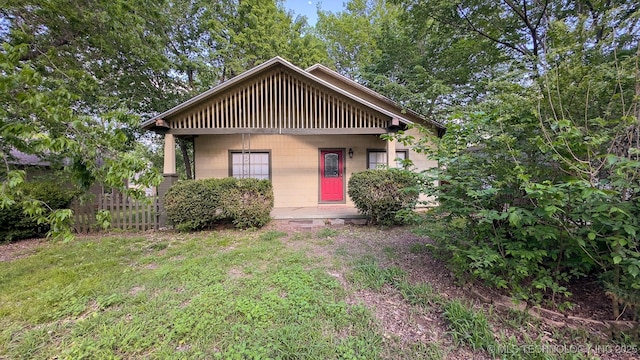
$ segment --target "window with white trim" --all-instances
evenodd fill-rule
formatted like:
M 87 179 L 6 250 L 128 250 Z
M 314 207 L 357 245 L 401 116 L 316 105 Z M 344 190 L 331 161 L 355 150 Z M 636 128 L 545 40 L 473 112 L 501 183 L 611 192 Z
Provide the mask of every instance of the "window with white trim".
M 387 158 L 386 151 L 382 150 L 369 150 L 368 154 L 368 158 L 367 169 L 375 169 L 381 166 L 386 168 L 387 164 Z M 402 160 L 407 159 L 407 150 L 397 150 L 395 158 L 396 162 L 396 168 L 402 168 Z
M 231 152 L 230 157 L 230 176 L 237 178 L 247 178 L 266 179 L 270 179 L 270 152 Z

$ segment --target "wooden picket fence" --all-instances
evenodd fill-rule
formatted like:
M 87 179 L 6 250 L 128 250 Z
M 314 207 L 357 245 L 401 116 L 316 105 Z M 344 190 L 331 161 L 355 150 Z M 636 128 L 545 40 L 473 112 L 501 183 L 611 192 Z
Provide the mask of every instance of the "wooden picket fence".
M 110 211 L 111 219 L 111 229 L 117 229 L 128 230 L 132 231 L 136 230 L 140 231 L 154 229 L 158 229 L 159 225 L 159 203 L 157 195 L 149 197 L 145 200 L 138 200 L 125 196 L 118 192 L 114 192 L 110 194 L 100 194 L 96 195 L 94 201 L 87 202 L 83 204 L 77 203 L 72 204 L 72 209 L 74 212 L 74 225 L 76 232 L 81 233 L 95 232 L 101 230 L 96 221 L 96 215 L 98 211 L 105 210 Z

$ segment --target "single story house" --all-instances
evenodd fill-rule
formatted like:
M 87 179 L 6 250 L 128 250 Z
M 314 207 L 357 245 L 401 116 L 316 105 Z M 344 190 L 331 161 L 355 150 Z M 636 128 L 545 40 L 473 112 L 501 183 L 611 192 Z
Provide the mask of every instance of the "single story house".
M 159 187 L 160 194 L 177 180 L 175 160 L 175 137 L 194 137 L 194 158 L 195 178 L 250 177 L 272 180 L 276 207 L 354 206 L 347 195 L 348 180 L 352 173 L 381 165 L 396 166 L 396 158 L 409 158 L 419 170 L 438 165 L 395 141 L 383 140 L 380 135 L 397 131 L 418 122 L 440 136 L 444 131 L 443 125 L 426 119 L 414 112 L 404 109 L 385 97 L 319 64 L 304 70 L 277 56 L 143 123 L 144 129 L 164 134 L 164 167 L 165 183 Z

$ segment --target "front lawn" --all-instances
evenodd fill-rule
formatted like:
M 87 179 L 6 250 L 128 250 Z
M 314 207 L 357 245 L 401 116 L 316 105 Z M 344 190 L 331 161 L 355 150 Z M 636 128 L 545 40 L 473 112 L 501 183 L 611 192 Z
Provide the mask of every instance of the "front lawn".
M 328 274 L 319 263 L 321 259 L 306 256 L 303 251 L 284 246 L 281 239 L 286 233 L 276 231 L 256 232 L 233 232 L 229 231 L 184 235 L 117 236 L 102 238 L 81 238 L 67 244 L 47 244 L 38 248 L 33 255 L 1 264 L 0 273 L 0 353 L 13 358 L 185 358 L 341 358 L 374 358 L 381 352 L 381 335 L 374 330 L 372 314 L 361 305 L 349 305 L 345 302 L 346 294 L 337 279 Z
M 78 238 L 67 244 L 30 241 L 0 247 L 0 358 L 73 359 L 362 359 L 569 358 L 573 359 L 610 358 L 605 354 L 527 352 L 532 348 L 546 350 L 545 344 L 591 344 L 587 333 L 568 329 L 553 329 L 523 313 L 499 313 L 490 307 L 470 300 L 441 263 L 425 251 L 425 239 L 405 229 L 382 230 L 374 228 L 345 226 L 304 229 L 292 227 L 274 227 L 258 231 L 221 231 L 190 234 L 163 232 Z

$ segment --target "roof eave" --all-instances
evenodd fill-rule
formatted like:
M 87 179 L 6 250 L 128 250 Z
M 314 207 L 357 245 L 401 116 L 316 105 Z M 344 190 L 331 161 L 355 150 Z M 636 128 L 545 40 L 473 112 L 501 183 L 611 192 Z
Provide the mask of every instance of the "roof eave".
M 345 76 L 321 64 L 315 64 L 305 70 L 305 71 L 310 72 L 316 69 L 319 69 L 324 72 L 330 75 L 352 84 L 355 87 L 365 92 L 390 105 L 396 107 L 400 111 L 404 111 L 414 116 L 435 126 L 439 129 L 446 130 L 446 127 L 442 124 L 438 122 L 433 120 L 427 119 L 422 115 L 410 109 L 402 107 L 394 101 L 362 85 L 357 82 L 352 80 Z
M 295 66 L 281 57 L 277 56 L 235 77 L 212 88 L 160 114 L 142 123 L 141 127 L 146 130 L 152 130 L 156 127 L 155 122 L 159 119 L 165 119 L 188 107 L 244 80 L 265 69 L 275 65 L 280 64 L 300 75 L 316 82 L 353 100 L 392 118 L 397 118 L 403 123 L 409 125 L 413 124 L 414 122 L 391 112 L 367 101 L 341 88 L 319 78 L 310 73 Z M 318 64 L 316 66 L 323 66 Z
M 142 123 L 141 127 L 146 130 L 149 130 L 153 128 L 157 119 L 164 119 L 206 98 L 211 95 L 235 84 L 266 68 L 285 60 L 278 56 L 277 56 L 243 73 L 217 85 L 210 89 L 200 94 L 195 96 L 184 102 L 150 119 Z

